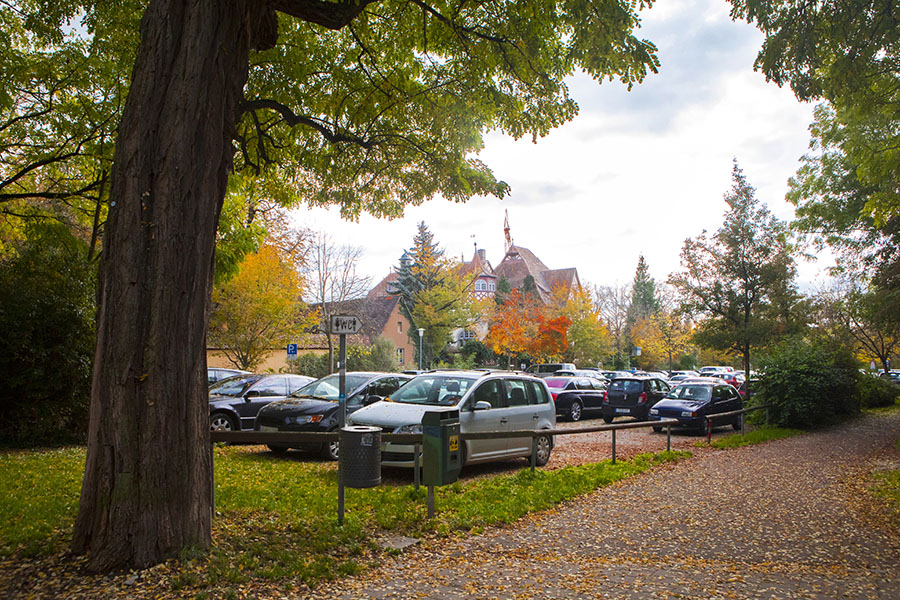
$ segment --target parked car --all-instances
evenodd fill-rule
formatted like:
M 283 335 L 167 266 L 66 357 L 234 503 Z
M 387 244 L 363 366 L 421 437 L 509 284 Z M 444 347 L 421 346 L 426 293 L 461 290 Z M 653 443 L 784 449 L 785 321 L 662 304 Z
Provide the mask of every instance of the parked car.
M 253 429 L 256 416 L 261 408 L 271 402 L 285 397 L 312 381 L 313 378 L 299 375 L 285 374 L 250 374 L 226 378 L 212 385 L 209 391 L 210 415 L 210 429 L 216 431 L 233 431 Z
M 441 371 L 422 374 L 411 380 L 385 401 L 372 404 L 353 413 L 349 420 L 354 425 L 375 426 L 392 433 L 421 433 L 423 414 L 432 411 L 459 411 L 460 432 L 464 435 L 470 433 L 552 429 L 556 422 L 555 410 L 548 388 L 542 379 L 524 374 L 498 371 Z M 481 440 L 464 440 L 460 447 L 462 465 L 485 462 L 513 457 L 531 457 L 532 437 L 517 438 L 493 438 Z M 382 447 L 382 464 L 386 466 L 414 467 L 414 446 L 394 443 L 385 443 Z M 536 465 L 548 463 L 553 445 L 552 435 L 537 437 Z
M 544 380 L 548 387 L 556 408 L 556 415 L 564 417 L 574 421 L 579 421 L 587 412 L 600 412 L 604 393 L 608 385 L 599 379 L 589 377 L 553 376 Z
M 723 373 L 718 376 L 730 385 L 738 389 L 746 378 L 744 372 L 734 371 L 733 372 Z
M 540 378 L 548 377 L 560 370 L 568 370 L 572 371 L 576 370 L 576 366 L 572 363 L 547 363 L 543 364 L 535 364 L 528 368 L 526 372 L 537 377 L 542 377 Z
M 575 369 L 573 370 L 559 370 L 552 374 L 553 377 L 567 376 L 572 377 L 585 377 L 597 380 L 604 383 L 608 383 L 608 379 L 599 371 L 590 369 Z
M 250 374 L 250 372 L 236 369 L 211 367 L 208 367 L 207 371 L 208 373 L 208 384 L 211 385 L 216 382 L 229 377 Z
M 696 381 L 679 385 L 669 392 L 666 397 L 650 409 L 650 419 L 656 420 L 673 418 L 678 420 L 678 426 L 697 430 L 703 435 L 709 434 L 709 416 L 742 409 L 743 405 L 742 397 L 734 387 L 723 382 L 708 379 L 701 381 Z M 740 430 L 741 421 L 739 416 L 713 417 L 712 427 L 731 424 L 735 430 Z M 660 432 L 663 427 L 653 427 L 654 431 Z
M 339 388 L 339 374 L 335 373 L 310 383 L 284 399 L 271 402 L 260 410 L 256 419 L 256 429 L 260 431 L 321 432 L 333 431 L 338 428 L 340 419 Z M 392 394 L 413 377 L 405 374 L 377 372 L 347 372 L 345 376 L 346 410 L 348 415 L 365 406 L 384 399 Z M 318 452 L 327 460 L 337 460 L 339 456 L 339 443 L 335 441 L 328 443 L 304 444 L 269 444 L 269 448 L 275 453 L 282 453 L 292 448 Z
M 705 366 L 700 368 L 699 373 L 700 376 L 707 376 L 713 374 L 719 374 L 724 373 L 731 372 L 735 370 L 732 366 Z
M 618 378 L 611 381 L 604 395 L 601 413 L 604 421 L 610 424 L 616 416 L 633 416 L 641 420 L 647 420 L 649 415 L 649 409 L 665 396 L 671 389 L 669 385 L 660 378 L 643 376 L 631 376 Z
M 882 378 L 895 384 L 900 385 L 900 370 L 893 370 L 893 369 L 887 372 L 883 371 L 878 375 Z
M 606 379 L 610 381 L 617 378 L 626 377 L 630 377 L 634 374 L 630 371 L 618 370 L 606 370 L 601 372 Z

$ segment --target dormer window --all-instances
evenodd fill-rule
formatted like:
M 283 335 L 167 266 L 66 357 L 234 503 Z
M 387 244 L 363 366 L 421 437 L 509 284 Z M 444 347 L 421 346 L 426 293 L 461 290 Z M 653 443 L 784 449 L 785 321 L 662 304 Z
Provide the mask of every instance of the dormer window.
M 486 291 L 487 287 L 486 282 L 482 280 L 477 280 L 475 283 L 475 290 L 478 291 Z

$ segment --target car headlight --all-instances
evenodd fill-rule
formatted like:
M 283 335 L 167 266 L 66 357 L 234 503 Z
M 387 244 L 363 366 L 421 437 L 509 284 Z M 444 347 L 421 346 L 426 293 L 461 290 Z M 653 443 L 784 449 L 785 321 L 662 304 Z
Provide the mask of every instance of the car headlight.
M 651 409 L 650 410 L 650 414 L 653 415 L 658 415 L 658 409 L 654 408 L 653 408 Z
M 682 411 L 681 414 L 682 417 L 691 417 L 695 416 L 695 413 L 692 411 Z
M 401 434 L 420 434 L 424 431 L 421 424 L 412 424 L 410 425 L 404 425 L 399 427 L 394 430 L 394 433 Z
M 285 423 L 289 425 L 292 424 L 299 424 L 318 423 L 323 419 L 323 415 L 302 415 L 298 416 L 289 416 L 285 417 Z

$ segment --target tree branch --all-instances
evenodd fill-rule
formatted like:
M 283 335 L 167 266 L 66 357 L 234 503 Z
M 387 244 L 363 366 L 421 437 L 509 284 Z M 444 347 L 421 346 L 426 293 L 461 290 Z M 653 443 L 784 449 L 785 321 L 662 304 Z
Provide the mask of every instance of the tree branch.
M 268 0 L 269 5 L 276 10 L 308 22 L 314 23 L 333 30 L 339 30 L 352 22 L 368 5 L 378 0 L 344 0 L 340 2 L 330 2 L 315 0 Z

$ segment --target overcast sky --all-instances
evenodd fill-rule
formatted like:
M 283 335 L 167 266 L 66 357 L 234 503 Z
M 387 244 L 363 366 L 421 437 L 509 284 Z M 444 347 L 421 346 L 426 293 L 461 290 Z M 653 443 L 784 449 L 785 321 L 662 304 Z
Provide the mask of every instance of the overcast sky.
M 471 260 L 475 242 L 495 267 L 504 257 L 503 212 L 508 211 L 513 243 L 530 249 L 551 269 L 576 267 L 583 284 L 614 285 L 632 281 L 639 255 L 644 254 L 653 277 L 660 282 L 680 267 L 680 251 L 685 238 L 719 229 L 726 206 L 722 196 L 730 189 L 732 161 L 736 158 L 759 198 L 782 220 L 793 219 L 793 208 L 784 201 L 788 178 L 798 169 L 800 157 L 807 151 L 813 105 L 799 103 L 789 90 L 776 87 L 751 68 L 763 37 L 753 26 L 730 20 L 725 0 L 659 0 L 651 10 L 643 12 L 640 35 L 658 45 L 661 69 L 628 92 L 618 81 L 599 84 L 582 75 L 569 80 L 570 92 L 581 108 L 577 118 L 535 143 L 491 133 L 480 156 L 512 190 L 506 199 L 475 198 L 463 205 L 439 199 L 407 210 L 404 218 L 391 221 L 362 216 L 358 224 L 340 220 L 337 210 L 296 210 L 297 225 L 331 232 L 336 243 L 361 246 L 366 254 L 360 268 L 376 283 L 390 271 L 405 248 L 411 247 L 418 221 L 425 221 L 446 254 Z M 817 264 L 800 264 L 801 287 L 808 288 L 831 261 L 824 256 Z

